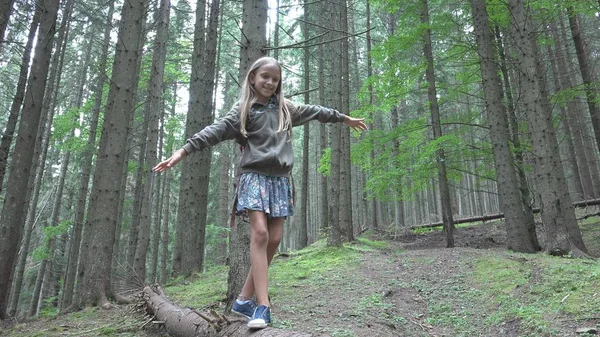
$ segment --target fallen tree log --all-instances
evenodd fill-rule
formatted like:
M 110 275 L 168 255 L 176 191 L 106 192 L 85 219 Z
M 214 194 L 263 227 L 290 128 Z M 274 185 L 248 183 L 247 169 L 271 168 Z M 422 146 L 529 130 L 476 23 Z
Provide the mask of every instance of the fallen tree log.
M 315 335 L 279 329 L 269 327 L 261 330 L 248 330 L 245 319 L 229 317 L 216 312 L 212 310 L 208 312 L 200 312 L 193 309 L 179 307 L 166 298 L 160 287 L 150 287 L 148 286 L 143 289 L 142 294 L 148 314 L 153 318 L 146 323 L 161 324 L 171 337 L 226 337 L 245 336 L 250 335 L 260 337 L 310 337 Z
M 498 213 L 494 214 L 470 217 L 459 219 L 454 219 L 454 224 L 485 221 L 494 220 L 504 218 L 504 213 Z M 590 206 L 600 205 L 600 199 L 592 199 L 590 200 L 586 200 L 575 202 L 573 204 L 573 208 L 582 208 Z M 443 226 L 443 222 L 439 221 L 434 223 L 411 226 L 410 229 L 429 228 Z M 534 214 L 540 213 L 540 208 L 533 208 L 532 210 Z

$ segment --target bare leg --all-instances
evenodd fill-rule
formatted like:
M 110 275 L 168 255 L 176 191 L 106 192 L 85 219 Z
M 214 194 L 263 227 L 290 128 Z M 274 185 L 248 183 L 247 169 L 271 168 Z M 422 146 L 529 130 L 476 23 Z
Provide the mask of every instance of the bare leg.
M 284 218 L 276 218 L 267 220 L 263 212 L 250 212 L 250 223 L 252 224 L 253 213 L 256 213 L 266 220 L 267 230 L 267 239 L 266 255 L 267 265 L 264 271 L 264 281 L 259 274 L 258 277 L 260 282 L 264 282 L 264 287 L 261 283 L 260 287 L 263 288 L 266 295 L 266 299 L 263 298 L 258 294 L 263 292 L 263 290 L 255 289 L 256 279 L 255 272 L 256 268 L 254 268 L 255 263 L 253 257 L 253 245 L 255 241 L 254 239 L 260 237 L 260 232 L 258 235 L 254 235 L 254 227 L 251 226 L 251 260 L 252 265 L 250 269 L 246 280 L 240 294 L 241 299 L 250 298 L 253 296 L 256 290 L 258 304 L 270 306 L 267 289 L 268 287 L 268 268 L 276 252 L 282 237 L 282 231 L 285 220 Z M 259 252 L 262 259 L 264 255 L 262 252 Z

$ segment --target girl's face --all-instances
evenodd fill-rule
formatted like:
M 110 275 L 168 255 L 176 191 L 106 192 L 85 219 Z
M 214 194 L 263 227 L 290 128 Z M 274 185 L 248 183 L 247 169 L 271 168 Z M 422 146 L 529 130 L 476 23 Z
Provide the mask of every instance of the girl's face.
M 257 94 L 258 102 L 266 104 L 270 98 L 276 91 L 279 85 L 280 81 L 280 68 L 275 64 L 269 63 L 257 69 L 257 70 L 250 74 L 249 79 L 250 83 L 255 90 L 256 94 Z

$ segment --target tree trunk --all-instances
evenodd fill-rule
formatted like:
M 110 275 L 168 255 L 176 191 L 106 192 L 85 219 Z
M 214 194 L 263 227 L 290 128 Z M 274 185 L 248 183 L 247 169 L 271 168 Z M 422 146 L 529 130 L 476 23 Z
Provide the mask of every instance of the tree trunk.
M 4 38 L 5 33 L 12 11 L 14 0 L 1 0 L 0 3 L 0 54 L 2 50 L 5 43 Z
M 79 274 L 80 278 L 77 289 L 76 303 L 86 305 L 92 304 L 109 306 L 107 295 L 111 295 L 111 267 L 118 217 L 116 210 L 120 209 L 121 197 L 121 182 L 127 157 L 127 141 L 131 117 L 135 108 L 135 98 L 139 75 L 137 71 L 142 51 L 140 42 L 143 36 L 142 29 L 148 4 L 146 0 L 132 0 L 123 5 L 109 91 L 97 158 L 97 164 L 94 175 L 83 242 Z
M 498 71 L 494 57 L 492 33 L 489 26 L 485 0 L 471 0 L 474 25 L 480 61 L 484 94 L 490 127 L 495 166 L 502 209 L 505 215 L 507 236 L 507 248 L 519 252 L 534 252 L 538 250 L 535 228 L 532 232 L 528 227 L 528 221 L 524 212 L 519 189 L 519 184 L 513 164 L 513 159 L 509 144 L 509 130 L 505 107 L 502 102 L 500 79 L 498 77 Z
M 434 71 L 433 56 L 432 49 L 430 28 L 426 28 L 424 32 L 424 55 L 427 61 L 426 79 L 428 83 L 428 101 L 431 112 L 434 141 L 442 136 L 441 125 L 439 113 L 439 108 L 437 99 L 436 82 Z M 440 196 L 442 207 L 442 214 L 444 225 L 444 229 L 446 233 L 446 246 L 449 248 L 454 247 L 453 230 L 454 229 L 452 209 L 450 195 L 447 178 L 444 149 L 440 147 L 437 151 L 436 156 L 438 167 L 438 182 L 440 190 Z M 422 0 L 422 22 L 429 27 L 429 12 L 427 0 Z
M 340 217 L 340 178 L 341 124 L 334 124 L 330 127 L 331 155 L 331 166 L 328 181 L 328 233 L 327 242 L 329 246 L 340 246 L 342 243 Z M 342 54 L 340 56 L 342 44 L 339 42 L 335 42 L 326 47 L 326 67 L 323 71 L 328 75 L 326 79 L 326 96 L 325 105 L 337 109 L 341 109 L 343 102 L 342 77 L 343 71 Z M 324 11 L 328 20 L 327 26 L 330 30 L 331 39 L 340 38 L 345 30 L 342 26 L 341 20 L 342 12 L 341 7 L 346 5 L 344 0 L 336 0 L 325 4 Z
M 156 37 L 155 35 L 152 69 L 148 85 L 148 99 L 145 109 L 146 122 L 148 130 L 147 139 L 141 140 L 147 144 L 146 153 L 143 157 L 145 161 L 140 163 L 143 168 L 144 181 L 141 199 L 140 224 L 138 228 L 138 235 L 133 264 L 133 269 L 137 277 L 143 280 L 146 280 L 146 268 L 147 252 L 150 242 L 151 220 L 151 210 L 154 199 L 153 196 L 153 181 L 154 175 L 151 170 L 156 164 L 157 158 L 158 130 L 160 110 L 162 106 L 164 69 L 167 49 L 168 32 L 170 11 L 170 0 L 161 0 L 156 25 Z
M 23 52 L 22 62 L 20 66 L 19 79 L 16 87 L 16 91 L 11 106 L 10 111 L 4 132 L 2 135 L 0 145 L 0 192 L 2 192 L 2 188 L 6 171 L 8 158 L 19 115 L 23 101 L 25 92 L 27 78 L 33 45 L 39 22 L 42 11 L 36 7 L 34 11 L 35 12 L 31 22 L 27 42 Z M 0 35 L 0 40 L 1 40 L 3 35 Z M 12 0 L 11 2 L 11 9 L 12 7 Z
M 145 287 L 142 294 L 146 305 L 147 312 L 163 324 L 164 328 L 171 337 L 225 337 L 246 336 L 250 334 L 257 337 L 309 337 L 313 335 L 303 333 L 283 330 L 269 327 L 261 330 L 249 330 L 246 326 L 246 321 L 238 318 L 230 317 L 226 317 L 214 311 L 206 312 L 199 312 L 193 309 L 179 307 L 168 300 L 160 288 L 155 290 L 149 287 Z
M 579 104 L 577 99 L 571 99 L 566 103 L 565 120 L 565 124 L 568 125 L 571 136 L 574 146 L 574 150 L 580 177 L 583 195 L 583 199 L 595 199 L 595 195 L 593 182 L 585 150 L 581 124 L 578 121 L 578 114 L 583 110 L 579 108 Z M 554 76 L 556 79 L 557 90 L 563 90 L 573 88 L 574 82 L 566 61 L 562 43 L 566 43 L 559 36 L 557 26 L 551 23 L 550 30 L 555 43 L 555 59 L 557 72 Z
M 24 50 L 16 92 L 11 107 L 9 116 L 0 146 L 0 192 L 2 191 L 2 187 L 6 170 L 6 166 L 11 145 L 18 118 L 18 116 L 24 98 L 27 75 L 31 56 L 32 48 L 42 11 L 36 8 L 34 16 L 29 30 L 28 41 Z M 12 281 L 13 289 L 11 296 L 10 305 L 8 309 L 8 313 L 11 317 L 15 315 L 20 295 L 24 271 L 31 234 L 31 227 L 30 222 L 26 220 L 24 238 L 23 238 L 21 251 L 17 264 L 13 282 Z
M 321 222 L 319 228 L 322 233 L 327 233 L 329 227 L 328 190 L 328 177 L 323 174 L 319 174 L 319 184 L 320 188 L 319 192 L 320 196 L 319 203 L 320 218 Z M 325 48 L 317 48 L 318 60 L 318 79 L 319 87 L 318 91 L 319 95 L 319 102 L 325 103 L 327 98 L 325 91 L 326 90 L 325 77 Z M 327 129 L 331 127 L 320 122 L 318 126 L 319 134 L 319 157 L 320 159 L 324 157 L 329 146 L 327 135 Z M 318 42 L 322 43 L 326 40 L 322 36 L 326 31 L 324 25 L 327 20 L 325 17 L 324 5 L 320 3 L 317 8 L 317 18 L 319 26 L 318 33 L 321 37 Z
M 510 33 L 516 44 L 515 49 L 521 89 L 523 108 L 526 113 L 533 147 L 532 151 L 536 159 L 536 181 L 541 197 L 542 221 L 546 230 L 546 236 L 545 251 L 550 252 L 560 252 L 579 251 L 587 254 L 573 210 L 570 206 L 571 202 L 558 153 L 558 145 L 552 122 L 552 117 L 550 111 L 543 110 L 545 105 L 541 100 L 541 89 L 531 43 L 536 40 L 530 36 L 529 20 L 526 16 L 527 11 L 522 0 L 509 0 L 508 6 L 511 13 Z
M 340 164 L 339 171 L 331 171 L 334 172 L 339 172 L 339 181 L 340 201 L 339 205 L 341 230 L 345 232 L 345 237 L 349 242 L 354 241 L 354 231 L 352 219 L 352 205 L 351 188 L 350 184 L 351 178 L 350 143 L 350 129 L 340 125 Z M 349 54 L 349 43 L 347 35 L 341 41 L 341 59 L 341 71 L 340 75 L 341 83 L 341 90 L 340 94 L 341 102 L 339 109 L 349 115 L 350 109 L 350 89 L 349 84 L 350 70 L 349 63 L 350 59 Z M 339 6 L 340 22 L 340 27 L 342 32 L 349 32 L 348 17 L 348 10 L 346 0 Z
M 265 48 L 267 44 L 266 35 L 266 31 L 268 15 L 268 2 L 260 0 L 243 0 L 242 28 L 242 44 L 240 52 L 239 83 L 243 81 L 248 69 L 255 60 L 265 55 Z M 234 300 L 240 292 L 248 274 L 250 266 L 249 250 L 250 240 L 250 230 L 248 224 L 236 224 L 231 232 L 230 243 L 230 266 L 228 276 L 227 305 L 226 312 L 229 312 Z
M 596 140 L 596 145 L 600 150 L 600 107 L 598 101 L 598 95 L 590 62 L 590 58 L 586 47 L 586 43 L 578 23 L 578 19 L 572 6 L 567 8 L 571 32 L 576 51 L 577 58 L 579 62 L 580 73 L 582 77 L 592 124 Z
M 581 170 L 578 163 L 575 147 L 576 140 L 571 131 L 573 129 L 570 125 L 567 111 L 563 105 L 559 105 L 558 109 L 561 122 L 561 128 L 565 143 L 565 151 L 568 159 L 567 159 L 564 164 L 571 168 L 571 185 L 573 189 L 573 200 L 585 200 L 584 188 L 582 182 L 582 178 L 580 174 Z M 558 70 L 557 60 L 558 54 L 548 45 L 546 49 L 549 56 L 555 93 L 557 93 L 564 89 L 564 88 L 560 82 L 561 77 Z
M 402 199 L 402 194 L 403 182 L 401 179 L 397 179 L 400 181 L 396 181 L 393 186 L 395 198 L 394 203 L 394 226 L 395 230 L 399 230 L 405 227 L 404 212 L 404 205 Z M 392 129 L 398 128 L 399 123 L 399 118 L 398 107 L 393 107 L 391 113 L 391 124 Z M 399 154 L 400 140 L 397 138 L 395 138 L 392 143 L 393 150 L 392 148 L 391 154 L 393 158 L 397 157 Z M 406 101 L 402 101 L 402 106 L 406 106 Z M 395 160 L 392 162 L 396 162 Z
M 78 267 L 81 262 L 79 258 L 83 226 L 88 195 L 88 188 L 91 175 L 92 165 L 92 159 L 95 151 L 95 147 L 99 116 L 102 105 L 103 88 L 106 81 L 106 77 L 105 73 L 107 64 L 110 35 L 112 28 L 111 22 L 114 9 L 114 1 L 109 1 L 104 31 L 104 38 L 99 60 L 97 78 L 94 82 L 95 83 L 93 96 L 94 106 L 91 112 L 87 146 L 82 155 L 81 164 L 81 177 L 79 186 L 79 190 L 71 239 L 68 261 L 68 270 L 65 278 L 65 282 L 63 292 L 62 308 L 67 308 L 73 300 L 73 296 Z
M 43 259 L 39 268 L 37 279 L 29 309 L 29 316 L 37 316 L 38 302 L 43 299 L 40 295 L 43 282 L 45 278 L 46 270 L 47 266 L 52 266 L 52 262 L 54 259 L 54 252 L 56 245 L 56 235 L 49 234 L 53 236 L 45 238 L 46 251 L 46 255 Z M 62 162 L 58 185 L 56 190 L 54 204 L 51 216 L 46 227 L 50 226 L 55 228 L 59 226 L 60 214 L 62 206 L 63 194 L 67 172 L 71 156 L 70 151 L 65 154 Z M 72 138 L 75 132 L 71 132 L 71 136 Z M 46 281 L 50 281 L 47 277 Z M 46 232 L 44 235 L 48 235 Z
M 47 0 L 40 3 L 41 14 L 38 37 L 27 87 L 27 92 L 25 99 L 18 130 L 18 136 L 12 161 L 11 173 L 9 177 L 0 223 L 0 270 L 4 271 L 0 275 L 0 319 L 6 318 L 7 300 L 14 268 L 14 262 L 21 240 L 24 221 L 25 208 L 27 204 L 26 199 L 26 191 L 29 179 L 40 115 L 46 86 L 46 82 L 52 49 L 59 0 Z
M 308 203 L 309 191 L 309 167 L 310 163 L 309 159 L 310 133 L 309 122 L 303 125 L 303 135 L 302 170 L 301 193 L 300 203 L 302 208 L 300 210 L 300 222 L 298 234 L 298 244 L 297 249 L 302 249 L 308 245 L 308 213 L 309 207 Z M 310 100 L 310 62 L 310 51 L 307 43 L 303 50 L 303 65 L 304 75 L 303 88 L 305 91 L 303 97 L 305 104 L 309 104 Z M 310 5 L 305 3 L 303 8 L 305 21 L 301 26 L 303 38 L 306 42 L 310 37 L 308 22 Z
M 535 221 L 531 209 L 533 204 L 530 191 L 527 180 L 524 164 L 524 157 L 520 137 L 519 124 L 515 112 L 515 107 L 511 82 L 507 65 L 505 48 L 499 26 L 495 28 L 495 33 L 496 41 L 500 59 L 500 69 L 502 73 L 504 88 L 504 94 L 506 98 L 508 122 L 510 136 L 514 149 L 514 164 L 517 171 L 517 175 L 519 179 L 519 186 L 525 219 L 530 229 L 535 230 Z M 477 211 L 477 214 L 482 213 Z

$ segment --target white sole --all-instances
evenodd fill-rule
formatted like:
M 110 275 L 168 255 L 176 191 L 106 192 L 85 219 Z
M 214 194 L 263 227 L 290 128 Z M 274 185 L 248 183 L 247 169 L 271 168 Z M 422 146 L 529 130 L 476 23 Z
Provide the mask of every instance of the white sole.
M 260 329 L 265 328 L 269 325 L 266 322 L 262 321 L 263 322 L 259 321 L 257 322 L 255 321 L 251 321 L 247 324 L 248 328 L 255 329 Z

